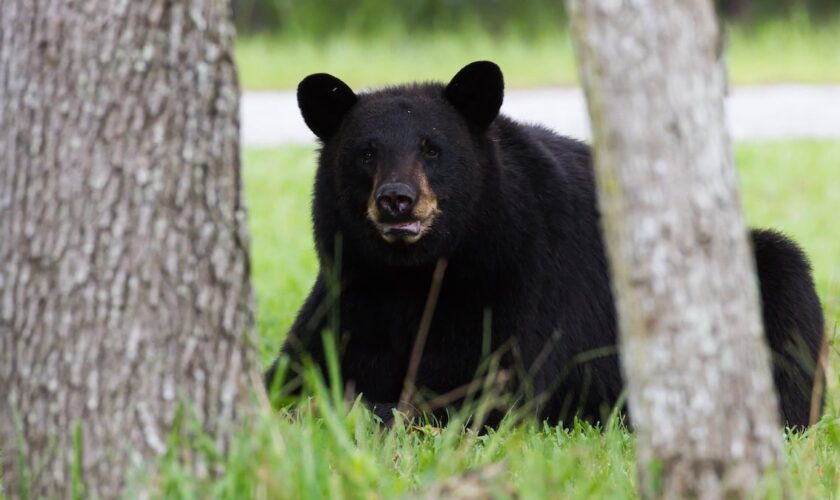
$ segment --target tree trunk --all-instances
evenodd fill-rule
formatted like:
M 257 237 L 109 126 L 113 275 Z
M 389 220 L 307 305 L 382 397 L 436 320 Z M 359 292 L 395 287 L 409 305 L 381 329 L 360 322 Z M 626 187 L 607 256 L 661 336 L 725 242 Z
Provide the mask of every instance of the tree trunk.
M 0 388 L 0 442 L 6 491 L 13 495 L 65 497 L 82 487 L 86 496 L 113 497 L 120 492 L 129 460 L 151 459 L 165 451 L 177 408 L 183 403 L 223 449 L 251 382 L 250 373 L 255 361 L 248 336 L 253 322 L 245 206 L 242 199 L 238 130 L 238 85 L 232 57 L 233 32 L 228 0 L 160 0 L 51 2 L 43 0 L 3 0 L 0 22 Z
M 740 496 L 754 487 L 765 469 L 781 466 L 781 433 L 767 347 L 763 338 L 758 290 L 724 118 L 725 71 L 721 58 L 721 37 L 710 0 L 628 2 L 609 0 L 569 0 L 573 30 L 592 122 L 599 199 L 620 320 L 622 365 L 627 379 L 630 415 L 637 435 L 637 456 L 641 493 L 648 497 L 699 496 L 709 498 Z

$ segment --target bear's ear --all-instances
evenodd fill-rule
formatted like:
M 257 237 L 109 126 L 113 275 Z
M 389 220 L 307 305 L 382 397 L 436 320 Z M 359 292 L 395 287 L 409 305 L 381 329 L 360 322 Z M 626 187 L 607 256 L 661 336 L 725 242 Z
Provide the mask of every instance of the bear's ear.
M 316 136 L 325 141 L 337 130 L 344 116 L 356 102 L 357 98 L 353 91 L 344 82 L 333 76 L 325 73 L 311 74 L 303 79 L 298 86 L 297 91 L 298 104 L 305 123 Z
M 469 64 L 463 68 L 455 75 L 447 86 L 444 93 L 445 97 L 466 119 L 473 126 L 480 130 L 485 130 L 498 114 L 503 101 L 504 87 L 503 76 L 500 69 L 495 63 L 488 61 L 478 61 Z

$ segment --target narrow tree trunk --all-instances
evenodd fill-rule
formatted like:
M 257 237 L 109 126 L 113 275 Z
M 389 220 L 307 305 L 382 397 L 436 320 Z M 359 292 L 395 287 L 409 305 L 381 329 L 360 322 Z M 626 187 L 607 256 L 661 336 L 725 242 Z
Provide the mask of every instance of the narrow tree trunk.
M 757 285 L 724 118 L 725 71 L 721 59 L 721 38 L 710 0 L 628 2 L 609 0 L 569 0 L 573 30 L 592 121 L 599 197 L 620 320 L 622 364 L 628 381 L 630 413 L 637 436 L 637 453 L 641 492 L 648 497 L 696 496 L 714 498 L 745 494 L 767 468 L 781 465 L 781 435 L 767 349 L 762 332 Z
M 0 442 L 6 491 L 15 497 L 29 488 L 33 496 L 68 497 L 73 479 L 80 476 L 87 496 L 112 497 L 120 492 L 130 457 L 149 459 L 163 453 L 176 410 L 183 401 L 220 445 L 225 446 L 228 427 L 239 418 L 253 361 L 247 336 L 253 322 L 247 232 L 240 173 L 238 126 L 238 86 L 232 55 L 233 32 L 228 0 L 86 0 L 71 2 L 36 0 L 3 0 L 0 16 L 0 414 Z

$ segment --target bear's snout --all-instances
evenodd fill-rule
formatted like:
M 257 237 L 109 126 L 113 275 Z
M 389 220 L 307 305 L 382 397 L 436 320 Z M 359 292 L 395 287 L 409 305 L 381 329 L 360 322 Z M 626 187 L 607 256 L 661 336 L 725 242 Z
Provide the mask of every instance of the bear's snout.
M 374 225 L 383 239 L 389 243 L 414 244 L 427 233 L 436 217 L 440 212 L 435 194 L 430 187 L 421 164 L 414 162 L 394 162 L 389 170 L 381 169 L 377 171 L 368 200 L 367 217 Z
M 383 221 L 396 221 L 401 219 L 405 219 L 410 216 L 417 200 L 417 194 L 416 190 L 407 184 L 400 182 L 391 182 L 383 185 L 378 189 L 375 195 L 377 207 L 382 217 Z

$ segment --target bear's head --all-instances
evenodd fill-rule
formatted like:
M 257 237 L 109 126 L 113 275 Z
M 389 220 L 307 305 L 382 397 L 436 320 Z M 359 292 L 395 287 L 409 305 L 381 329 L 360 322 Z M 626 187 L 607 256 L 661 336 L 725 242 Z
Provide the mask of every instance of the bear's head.
M 399 86 L 357 95 L 338 78 L 322 73 L 308 76 L 298 85 L 298 101 L 304 121 L 323 143 L 315 192 L 316 240 L 318 236 L 319 217 L 332 217 L 334 226 L 327 230 L 343 233 L 343 240 L 368 260 L 389 265 L 410 266 L 431 262 L 453 250 L 474 214 L 475 202 L 481 197 L 492 141 L 488 141 L 488 129 L 498 114 L 503 100 L 503 78 L 499 67 L 492 62 L 480 61 L 469 64 L 458 72 L 447 85 L 429 84 Z

